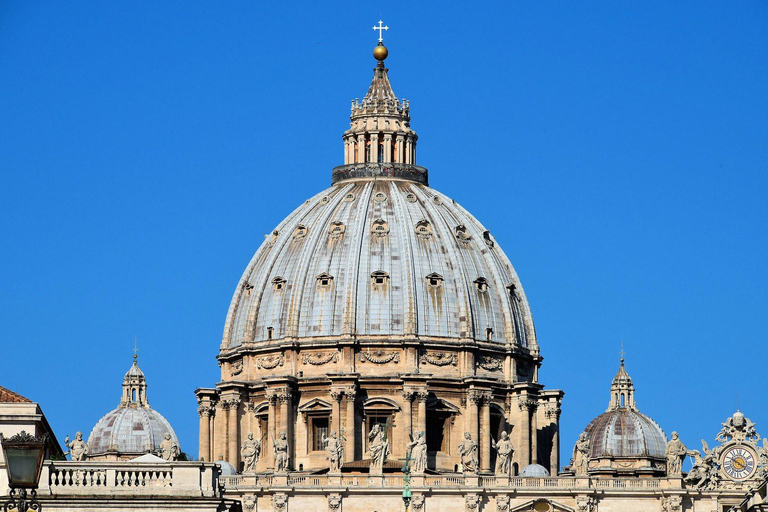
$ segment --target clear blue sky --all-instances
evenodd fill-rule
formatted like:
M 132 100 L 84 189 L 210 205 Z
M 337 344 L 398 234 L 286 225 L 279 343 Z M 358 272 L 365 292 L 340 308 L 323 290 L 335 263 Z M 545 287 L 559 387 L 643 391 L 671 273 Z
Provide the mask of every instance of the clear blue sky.
M 331 167 L 342 163 L 341 133 L 348 127 L 349 100 L 364 95 L 372 74 L 373 26 L 381 17 L 388 26 L 389 71 L 396 94 L 411 100 L 413 124 L 419 135 L 419 163 L 430 169 L 431 185 L 459 201 L 493 232 L 519 272 L 532 306 L 543 353 L 542 383 L 566 390 L 562 419 L 564 464 L 579 431 L 607 406 L 609 383 L 617 369 L 620 340 L 624 342 L 640 408 L 692 447 L 713 436 L 737 404 L 768 435 L 768 392 L 764 384 L 768 351 L 767 191 L 768 181 L 768 3 L 748 2 L 409 2 L 1 2 L 0 7 L 0 230 L 0 333 L 3 367 L 0 383 L 41 403 L 60 440 L 79 429 L 87 433 L 100 417 L 118 404 L 122 377 L 130 364 L 134 335 L 139 339 L 141 365 L 148 377 L 150 403 L 174 424 L 185 451 L 197 456 L 198 420 L 193 389 L 214 385 L 219 375 L 215 359 L 231 294 L 245 266 L 267 233 L 297 205 L 329 184 Z

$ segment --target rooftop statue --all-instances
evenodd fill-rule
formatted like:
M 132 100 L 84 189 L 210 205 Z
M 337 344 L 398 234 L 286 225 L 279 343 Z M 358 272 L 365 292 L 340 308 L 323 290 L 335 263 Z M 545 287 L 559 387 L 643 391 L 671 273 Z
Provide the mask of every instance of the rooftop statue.
M 667 475 L 678 477 L 682 475 L 682 464 L 688 452 L 686 447 L 680 440 L 677 432 L 672 432 L 671 439 L 668 443 L 666 448 L 667 468 Z
M 88 452 L 88 445 L 83 440 L 83 436 L 82 432 L 78 431 L 75 436 L 75 440 L 71 441 L 70 440 L 69 436 L 66 436 L 64 443 L 66 447 L 70 449 L 66 454 L 71 454 L 71 461 L 84 461 Z
M 472 438 L 470 432 L 465 432 L 463 441 L 459 445 L 458 449 L 461 457 L 462 470 L 466 472 L 477 472 L 479 463 L 478 460 L 478 447 L 476 442 Z
M 255 471 L 257 462 L 259 461 L 261 446 L 260 440 L 255 440 L 253 434 L 254 433 L 248 433 L 246 441 L 243 444 L 241 448 L 241 456 L 243 460 L 243 473 Z
M 511 474 L 511 458 L 514 452 L 514 449 L 510 440 L 507 432 L 503 431 L 498 442 L 492 441 L 492 446 L 497 452 L 495 472 L 498 475 L 504 474 L 509 475 Z

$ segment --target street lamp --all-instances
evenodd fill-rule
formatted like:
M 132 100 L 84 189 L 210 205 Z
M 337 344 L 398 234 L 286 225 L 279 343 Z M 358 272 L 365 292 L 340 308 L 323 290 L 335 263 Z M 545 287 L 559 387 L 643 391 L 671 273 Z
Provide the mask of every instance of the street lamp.
M 19 512 L 40 511 L 41 507 L 36 498 L 36 489 L 38 485 L 42 467 L 48 435 L 44 434 L 41 438 L 37 438 L 21 430 L 20 434 L 5 439 L 0 433 L 0 442 L 7 469 L 10 491 L 10 498 L 4 505 L 4 512 L 14 511 Z M 30 497 L 26 496 L 28 488 L 30 492 Z

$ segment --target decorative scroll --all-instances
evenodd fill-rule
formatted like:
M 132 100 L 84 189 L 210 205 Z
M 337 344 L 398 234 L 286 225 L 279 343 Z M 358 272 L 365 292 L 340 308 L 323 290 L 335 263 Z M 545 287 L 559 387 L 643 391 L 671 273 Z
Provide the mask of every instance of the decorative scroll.
M 273 369 L 279 366 L 283 366 L 285 361 L 283 354 L 278 354 L 276 355 L 272 355 L 261 357 L 256 359 L 257 368 L 264 369 Z
M 501 371 L 503 367 L 503 361 L 501 358 L 490 356 L 481 356 L 476 360 L 476 365 L 484 370 L 493 372 L 496 371 Z
M 391 362 L 399 363 L 400 357 L 399 352 L 396 351 L 389 353 L 379 349 L 378 350 L 366 351 L 367 352 L 360 351 L 360 362 L 364 362 L 368 361 L 375 364 L 385 364 Z
M 326 364 L 331 362 L 336 363 L 338 360 L 338 354 L 337 350 L 332 352 L 325 352 L 303 353 L 301 359 L 303 364 L 308 364 L 317 366 Z
M 455 353 L 439 352 L 425 352 L 420 359 L 422 364 L 429 364 L 437 366 L 457 365 L 458 358 Z
M 243 361 L 244 360 L 240 359 L 235 361 L 230 364 L 230 374 L 231 376 L 235 376 L 241 374 L 243 370 Z

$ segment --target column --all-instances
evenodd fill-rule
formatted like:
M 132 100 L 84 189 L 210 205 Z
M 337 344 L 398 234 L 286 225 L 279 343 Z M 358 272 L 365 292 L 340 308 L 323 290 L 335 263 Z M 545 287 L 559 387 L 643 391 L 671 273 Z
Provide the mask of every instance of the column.
M 343 392 L 339 390 L 331 390 L 330 395 L 332 399 L 331 428 L 331 430 L 341 433 L 342 426 L 340 408 L 340 402 L 343 397 Z
M 198 409 L 200 418 L 199 457 L 201 461 L 211 462 L 210 447 L 210 421 L 212 409 L 209 405 L 201 405 Z
M 224 460 L 228 460 L 227 446 L 228 446 L 227 407 L 224 400 L 221 400 L 217 405 L 215 428 L 215 447 L 214 460 L 219 460 L 219 456 Z
M 267 469 L 274 469 L 274 450 L 273 443 L 276 438 L 277 433 L 276 430 L 276 408 L 277 396 L 274 390 L 267 392 L 266 397 L 268 401 L 268 425 L 269 439 L 266 440 L 267 448 L 264 452 L 267 459 Z
M 422 432 L 426 432 L 426 404 L 428 396 L 428 392 L 426 390 L 422 390 L 415 393 L 415 398 L 418 402 L 417 417 L 417 426 L 416 433 Z
M 228 400 L 228 416 L 227 420 L 228 426 L 228 452 L 227 461 L 239 470 L 239 454 L 238 431 L 239 409 L 240 400 L 236 399 Z
M 392 160 L 392 138 L 391 134 L 384 134 L 384 162 L 389 164 Z
M 365 134 L 359 134 L 357 144 L 357 163 L 364 163 L 366 160 L 366 151 L 365 138 Z
M 538 463 L 538 424 L 537 411 L 538 403 L 533 403 L 530 408 L 531 422 L 531 463 L 536 464 Z
M 405 405 L 403 414 L 404 419 L 405 435 L 406 439 L 409 439 L 409 436 L 412 435 L 412 403 L 414 399 L 414 392 L 408 390 L 404 390 L 402 394 L 404 401 L 404 405 Z
M 371 134 L 370 152 L 370 156 L 369 161 L 372 162 L 378 162 L 378 134 Z
M 490 430 L 490 402 L 492 397 L 490 393 L 483 393 L 482 398 L 481 423 L 482 427 L 481 429 L 482 437 L 481 441 L 479 441 L 481 452 L 480 462 L 482 471 L 490 472 L 492 470 L 491 465 L 491 448 L 492 438 Z
M 396 137 L 396 148 L 395 163 L 404 163 L 404 139 L 403 134 L 398 134 Z
M 280 405 L 280 433 L 285 432 L 288 440 L 289 452 L 289 461 L 288 470 L 292 469 L 294 459 L 295 441 L 293 437 L 291 415 L 291 390 L 287 387 L 283 387 L 278 391 L 277 395 Z
M 521 396 L 519 399 L 519 406 L 521 413 L 521 417 L 518 446 L 519 454 L 519 469 L 521 470 L 530 464 L 530 408 L 530 403 L 526 396 Z
M 547 413 L 551 420 L 551 425 L 553 429 L 552 446 L 552 450 L 550 454 L 550 474 L 553 476 L 557 476 L 560 468 L 559 449 L 559 438 L 560 434 L 559 429 L 560 408 L 558 404 L 547 409 Z
M 413 163 L 411 158 L 412 154 L 412 137 L 408 136 L 406 141 L 405 156 L 405 163 L 407 164 L 411 164 Z
M 345 461 L 355 461 L 355 445 L 356 441 L 355 436 L 356 432 L 355 423 L 355 409 L 356 389 L 353 385 L 345 389 L 346 411 L 346 424 L 344 434 L 346 438 L 345 457 Z
M 475 442 L 479 443 L 478 433 L 478 408 L 479 404 L 482 400 L 482 395 L 475 390 L 470 390 L 468 394 L 468 424 L 466 427 L 472 438 Z

